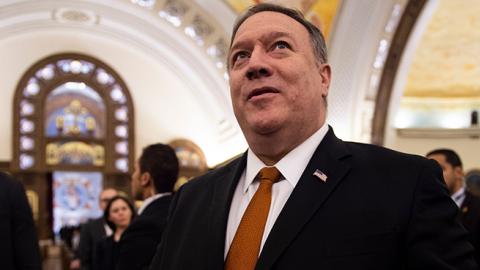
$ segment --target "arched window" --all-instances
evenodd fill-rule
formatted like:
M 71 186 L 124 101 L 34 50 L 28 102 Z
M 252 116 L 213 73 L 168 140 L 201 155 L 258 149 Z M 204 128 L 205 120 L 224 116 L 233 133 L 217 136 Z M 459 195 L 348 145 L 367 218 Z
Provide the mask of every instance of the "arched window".
M 194 177 L 201 175 L 207 172 L 208 168 L 205 156 L 201 148 L 193 142 L 189 140 L 185 139 L 175 139 L 168 144 L 174 149 L 179 160 L 179 164 L 180 168 L 178 179 L 175 185 L 174 189 L 177 190 L 180 186 L 184 184 Z
M 103 186 L 113 186 L 121 189 L 133 164 L 134 131 L 133 124 L 133 106 L 129 92 L 125 84 L 115 71 L 104 63 L 92 57 L 73 53 L 54 55 L 41 60 L 28 69 L 21 79 L 16 90 L 14 103 L 13 152 L 12 169 L 40 195 L 40 212 L 50 213 L 53 218 L 54 231 L 65 225 L 74 225 L 100 213 L 98 206 L 98 195 Z M 47 216 L 40 218 L 40 224 L 49 227 L 52 218 Z

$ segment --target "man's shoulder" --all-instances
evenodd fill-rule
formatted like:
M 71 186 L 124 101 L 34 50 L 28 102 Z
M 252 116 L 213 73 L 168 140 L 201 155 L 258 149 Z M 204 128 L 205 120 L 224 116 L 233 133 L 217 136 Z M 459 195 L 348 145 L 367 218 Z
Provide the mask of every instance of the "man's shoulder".
M 17 189 L 21 188 L 22 184 L 18 181 L 8 174 L 1 172 L 0 173 L 0 186 L 1 190 L 7 193 L 11 192 L 12 189 Z
M 90 220 L 86 223 L 94 226 L 97 225 L 102 225 L 103 227 L 104 223 L 104 218 L 102 217 L 96 217 L 98 218 L 94 218 L 88 219 Z
M 130 239 L 131 237 L 135 238 L 142 235 L 154 235 L 161 234 L 167 222 L 168 208 L 164 209 L 159 209 L 163 211 L 159 211 L 156 208 L 155 211 L 150 211 L 148 215 L 144 213 L 135 217 L 124 233 L 121 239 L 126 239 L 126 238 Z M 147 206 L 151 208 L 151 205 Z
M 95 230 L 99 228 L 103 228 L 105 223 L 103 217 L 97 217 L 99 218 L 94 218 L 90 219 L 85 223 L 82 226 L 82 230 L 87 231 Z
M 0 171 L 0 186 L 14 185 L 14 181 L 11 176 L 5 173 Z
M 149 204 L 144 210 L 137 218 L 142 218 L 163 216 L 167 213 L 173 197 L 173 195 L 169 194 L 156 199 Z
M 125 232 L 125 236 L 135 232 L 142 232 L 146 233 L 157 229 L 157 227 L 162 227 L 166 221 L 165 219 L 162 219 L 158 217 L 152 216 L 138 215 L 140 216 L 135 217 L 135 218 L 128 227 Z
M 379 160 L 413 163 L 422 163 L 427 162 L 428 164 L 428 159 L 422 156 L 409 153 L 405 153 L 381 146 L 356 142 L 345 142 L 346 145 L 350 152 L 359 158 L 359 159 L 372 161 Z
M 331 151 L 335 152 L 337 157 L 343 158 L 348 157 L 353 159 L 353 162 L 362 163 L 368 163 L 367 167 L 371 167 L 376 164 L 401 164 L 406 166 L 411 165 L 415 166 L 415 164 L 423 166 L 427 163 L 433 164 L 432 162 L 422 156 L 400 152 L 392 149 L 377 145 L 358 142 L 345 141 L 335 136 L 333 129 L 330 129 L 322 142 L 325 147 Z M 316 151 L 322 151 L 321 146 Z
M 13 204 L 22 203 L 22 205 L 27 205 L 22 202 L 26 201 L 25 191 L 22 183 L 6 173 L 0 172 L 0 207 L 4 210 L 8 208 L 11 212 L 19 209 L 14 209 Z

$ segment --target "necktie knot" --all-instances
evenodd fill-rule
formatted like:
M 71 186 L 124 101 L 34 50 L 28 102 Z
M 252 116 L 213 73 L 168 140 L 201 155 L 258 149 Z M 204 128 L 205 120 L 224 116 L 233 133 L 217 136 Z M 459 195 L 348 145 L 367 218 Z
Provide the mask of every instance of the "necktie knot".
M 275 167 L 263 167 L 258 174 L 258 177 L 260 181 L 264 181 L 265 180 L 270 182 L 275 183 L 279 180 L 281 175 L 277 168 Z

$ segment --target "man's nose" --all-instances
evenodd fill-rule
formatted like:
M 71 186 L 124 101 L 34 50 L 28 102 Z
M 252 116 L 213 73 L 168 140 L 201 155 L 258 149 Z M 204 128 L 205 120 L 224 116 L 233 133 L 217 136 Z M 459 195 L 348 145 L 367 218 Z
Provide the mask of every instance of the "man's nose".
M 255 49 L 252 53 L 249 60 L 249 66 L 246 72 L 246 77 L 250 80 L 257 79 L 270 76 L 272 73 L 271 67 L 268 64 L 267 60 L 267 56 L 263 50 L 259 49 Z

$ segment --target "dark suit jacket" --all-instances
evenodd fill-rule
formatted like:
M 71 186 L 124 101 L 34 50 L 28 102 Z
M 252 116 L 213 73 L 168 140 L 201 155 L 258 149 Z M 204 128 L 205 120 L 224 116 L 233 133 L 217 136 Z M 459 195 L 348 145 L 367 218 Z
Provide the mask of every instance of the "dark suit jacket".
M 95 252 L 93 259 L 93 270 L 115 270 L 116 265 L 118 262 L 118 247 L 119 243 L 114 241 L 114 237 L 115 236 L 111 235 L 100 240 L 96 242 L 95 247 L 96 245 Z
M 25 191 L 21 183 L 13 179 L 0 171 L 0 269 L 7 270 L 33 269 L 37 270 L 41 269 L 41 260 L 36 232 L 31 209 L 28 203 Z
M 404 154 L 372 145 L 344 142 L 336 138 L 331 128 L 318 147 L 276 221 L 266 241 L 256 266 L 256 270 L 277 269 L 307 269 L 384 270 L 407 269 L 429 270 L 456 269 L 477 269 L 473 256 L 473 250 L 466 238 L 466 233 L 456 217 L 458 209 L 449 196 L 442 178 L 442 172 L 436 163 L 421 157 Z M 221 168 L 213 171 L 183 186 L 173 199 L 169 223 L 150 269 L 174 270 L 189 269 L 222 270 L 224 266 L 224 251 L 226 228 L 231 200 L 239 178 L 245 166 L 246 155 Z M 317 168 L 329 176 L 325 183 L 313 175 Z
M 480 198 L 479 198 L 467 191 L 465 194 L 465 198 L 460 208 L 461 216 L 462 223 L 469 233 L 469 239 L 472 244 L 475 248 L 475 258 L 480 265 Z
M 89 270 L 93 269 L 93 258 L 96 253 L 96 244 L 102 239 L 106 237 L 105 224 L 103 217 L 91 220 L 84 224 L 81 228 L 80 239 L 78 251 L 81 262 L 81 270 Z
M 157 246 L 160 242 L 164 230 L 166 225 L 166 220 L 168 215 L 168 211 L 172 198 L 171 194 L 159 198 L 155 200 L 145 208 L 141 215 L 135 218 L 123 234 L 120 241 L 119 261 L 117 265 L 117 270 L 134 270 L 147 269 L 155 253 Z

